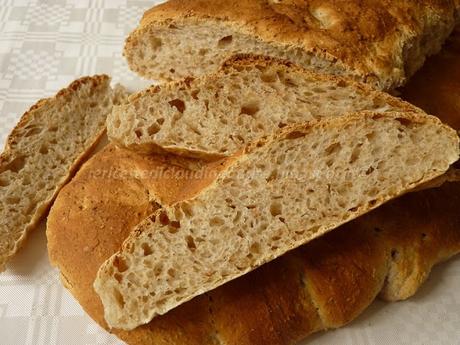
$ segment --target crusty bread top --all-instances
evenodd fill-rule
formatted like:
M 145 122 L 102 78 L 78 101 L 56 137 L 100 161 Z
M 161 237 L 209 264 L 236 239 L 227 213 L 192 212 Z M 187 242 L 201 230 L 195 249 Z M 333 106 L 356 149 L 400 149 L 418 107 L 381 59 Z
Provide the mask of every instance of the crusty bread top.
M 115 334 L 131 345 L 292 345 L 314 332 L 322 329 L 339 327 L 355 318 L 371 302 L 383 286 L 382 297 L 394 300 L 409 298 L 426 278 L 433 264 L 460 251 L 460 215 L 458 211 L 460 184 L 450 184 L 441 188 L 410 194 L 390 203 L 295 251 L 247 275 L 193 300 L 146 325 L 131 331 L 112 330 Z M 84 165 L 75 178 L 60 193 L 50 213 L 47 226 L 48 248 L 52 263 L 60 269 L 63 282 L 93 319 L 106 328 L 101 302 L 92 287 L 98 268 L 109 257 L 117 251 L 134 226 L 156 207 L 149 202 L 148 193 L 160 193 L 167 202 L 179 201 L 168 193 L 177 191 L 191 181 L 180 181 L 181 177 L 188 176 L 183 169 L 168 166 L 163 158 L 147 157 L 111 145 Z M 146 170 L 154 171 L 183 172 L 176 175 L 178 179 L 169 178 L 175 174 L 158 175 L 158 179 L 139 178 Z M 138 172 L 125 176 L 116 172 Z M 391 266 L 393 274 L 385 280 Z
M 299 47 L 337 65 L 342 70 L 384 89 L 390 89 L 400 85 L 422 65 L 426 55 L 430 55 L 438 51 L 442 43 L 454 26 L 457 4 L 450 0 L 389 0 L 383 1 L 365 0 L 361 1 L 321 0 L 191 0 L 187 1 L 171 0 L 146 11 L 139 28 L 128 38 L 125 54 L 136 48 L 137 40 L 145 34 L 163 26 L 174 30 L 175 26 L 185 26 L 204 22 L 216 25 L 229 26 L 240 32 L 246 33 L 266 42 L 283 47 Z

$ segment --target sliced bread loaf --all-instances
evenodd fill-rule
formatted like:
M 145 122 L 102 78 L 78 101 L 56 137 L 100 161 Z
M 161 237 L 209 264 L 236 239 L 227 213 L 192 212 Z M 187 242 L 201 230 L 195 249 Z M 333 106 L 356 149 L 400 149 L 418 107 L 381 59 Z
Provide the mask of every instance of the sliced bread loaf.
M 387 113 L 365 112 L 337 118 L 329 118 L 286 127 L 280 134 L 250 146 L 247 151 L 235 157 L 232 164 L 204 191 L 191 200 L 163 208 L 139 225 L 120 251 L 101 266 L 94 284 L 104 306 L 105 317 L 111 328 L 132 329 L 203 293 L 234 279 L 354 218 L 411 189 L 444 173 L 459 156 L 459 139 L 455 131 L 444 125 L 437 118 L 411 113 Z
M 29 231 L 35 228 L 49 207 L 60 188 L 64 185 L 80 162 L 98 142 L 105 131 L 106 116 L 111 112 L 114 103 L 119 103 L 121 99 L 126 98 L 124 90 L 120 87 L 112 90 L 110 86 L 110 77 L 103 75 L 79 79 L 52 98 L 41 100 L 25 113 L 8 138 L 4 152 L 0 155 L 0 239 L 0 272 L 6 268 L 6 264 L 22 245 Z
M 303 66 L 330 74 L 345 75 L 367 82 L 381 89 L 391 89 L 401 85 L 423 64 L 426 56 L 437 52 L 453 28 L 459 7 L 457 3 L 445 0 L 413 1 L 396 1 L 352 0 L 345 1 L 327 0 L 320 1 L 312 0 L 170 0 L 147 11 L 139 26 L 127 39 L 124 52 L 131 69 L 143 76 L 155 79 L 171 80 L 191 75 L 195 76 L 215 71 L 229 57 L 237 53 L 254 53 L 288 59 Z
M 175 83 L 152 87 L 130 97 L 129 104 L 115 107 L 107 122 L 108 134 L 111 140 L 126 147 L 145 152 L 157 152 L 165 150 L 170 152 L 203 158 L 213 158 L 233 155 L 246 145 L 285 126 L 327 116 L 339 116 L 350 112 L 369 110 L 376 112 L 397 111 L 420 111 L 419 109 L 401 100 L 352 81 L 322 75 L 308 71 L 291 63 L 271 58 L 255 56 L 239 56 L 228 61 L 218 73 L 196 79 L 188 79 Z
M 450 183 L 442 187 L 417 193 L 410 193 L 371 212 L 273 261 L 250 273 L 186 303 L 145 325 L 131 331 L 111 330 L 114 334 L 130 345 L 299 345 L 299 341 L 314 332 L 343 326 L 359 315 L 366 308 L 381 290 L 380 296 L 391 300 L 405 299 L 413 295 L 429 275 L 433 265 L 460 252 L 460 183 Z M 161 157 L 153 155 L 145 156 L 110 144 L 81 168 L 75 178 L 61 190 L 48 216 L 47 227 L 48 250 L 52 264 L 59 268 L 62 281 L 88 314 L 106 329 L 101 301 L 93 288 L 93 282 L 102 263 L 117 251 L 136 224 L 144 219 L 155 206 L 150 203 L 149 195 L 159 195 L 166 205 L 193 197 L 195 188 L 190 192 L 190 186 L 203 182 L 185 170 L 171 165 Z M 431 303 L 442 302 L 442 296 L 431 295 Z M 161 174 L 145 174 L 152 171 L 166 172 Z M 102 174 L 116 171 L 126 174 Z M 411 305 L 406 304 L 405 309 L 410 313 Z M 442 327 L 444 320 L 440 319 L 437 324 Z

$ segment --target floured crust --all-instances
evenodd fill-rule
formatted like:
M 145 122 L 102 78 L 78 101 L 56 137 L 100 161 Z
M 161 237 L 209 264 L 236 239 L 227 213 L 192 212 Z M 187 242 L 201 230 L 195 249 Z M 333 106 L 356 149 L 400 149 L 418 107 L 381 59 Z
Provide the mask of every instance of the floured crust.
M 143 326 L 129 332 L 113 330 L 116 335 L 130 344 L 197 344 L 224 344 L 228 345 L 261 344 L 293 344 L 314 332 L 327 328 L 339 327 L 351 321 L 365 309 L 379 293 L 386 299 L 397 300 L 410 297 L 427 277 L 432 265 L 460 252 L 460 216 L 456 210 L 460 201 L 460 183 L 434 189 L 407 195 L 380 208 L 307 245 L 207 294 L 200 296 Z M 119 248 L 134 226 L 157 207 L 149 197 L 163 188 L 164 200 L 173 203 L 178 200 L 171 194 L 184 187 L 184 181 L 117 178 L 98 178 L 106 170 L 137 171 L 162 169 L 185 172 L 183 168 L 168 165 L 164 158 L 155 157 L 147 158 L 111 145 L 85 164 L 74 180 L 64 188 L 58 197 L 48 219 L 47 232 L 51 262 L 60 269 L 65 283 L 89 314 L 100 324 L 106 327 L 101 303 L 92 287 L 99 266 Z M 207 180 L 189 182 L 191 194 L 211 183 L 212 177 Z
M 295 0 L 280 1 L 276 0 L 232 0 L 203 0 L 185 1 L 173 0 L 154 7 L 146 12 L 138 29 L 128 39 L 124 50 L 132 69 L 136 70 L 133 61 L 134 51 L 142 36 L 161 28 L 188 27 L 203 23 L 216 27 L 227 27 L 233 30 L 254 37 L 261 42 L 267 43 L 282 50 L 297 48 L 330 62 L 344 74 L 350 75 L 384 89 L 390 89 L 402 85 L 423 63 L 426 57 L 439 51 L 442 43 L 452 30 L 456 19 L 456 4 L 449 0 L 409 1 L 346 1 L 330 0 L 326 1 L 312 0 L 307 1 Z M 146 76 L 155 77 L 157 72 L 152 69 Z

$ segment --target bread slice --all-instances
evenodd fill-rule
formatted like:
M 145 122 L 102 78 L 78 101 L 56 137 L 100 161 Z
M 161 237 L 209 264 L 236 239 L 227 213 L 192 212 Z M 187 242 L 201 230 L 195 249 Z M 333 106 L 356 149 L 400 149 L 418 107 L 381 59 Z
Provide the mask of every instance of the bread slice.
M 115 91 L 110 88 L 110 77 L 103 75 L 87 77 L 75 81 L 52 98 L 41 100 L 26 112 L 9 136 L 4 151 L 0 157 L 0 239 L 0 272 L 5 269 L 7 263 L 21 247 L 29 231 L 35 228 L 49 207 L 60 188 L 64 185 L 80 162 L 98 142 L 105 131 L 105 122 L 107 115 L 111 112 L 113 104 L 126 97 L 123 89 L 119 86 Z
M 127 39 L 124 52 L 131 69 L 144 77 L 167 80 L 182 78 L 190 75 L 195 76 L 215 71 L 228 58 L 237 53 L 248 53 L 266 55 L 290 60 L 300 65 L 330 74 L 345 75 L 371 84 L 381 89 L 392 89 L 402 85 L 423 63 L 426 57 L 437 52 L 454 27 L 459 7 L 458 2 L 446 1 L 400 1 L 380 2 L 371 0 L 327 1 L 230 0 L 170 0 L 147 11 L 138 27 Z
M 412 296 L 428 276 L 434 264 L 441 262 L 460 252 L 460 183 L 449 183 L 439 188 L 407 194 L 269 263 L 250 273 L 186 303 L 145 325 L 131 331 L 111 330 L 129 345 L 221 345 L 293 345 L 314 332 L 343 326 L 358 316 L 378 294 L 386 299 L 397 300 Z M 156 206 L 150 202 L 149 195 L 159 195 L 166 205 L 193 197 L 196 185 L 206 181 L 189 178 L 191 172 L 172 165 L 161 157 L 153 155 L 144 156 L 132 151 L 117 147 L 112 144 L 85 163 L 74 178 L 61 190 L 48 216 L 47 227 L 48 250 L 52 264 L 59 268 L 63 282 L 87 313 L 98 323 L 106 329 L 101 301 L 92 286 L 100 265 L 118 250 L 136 224 L 142 221 Z M 437 302 L 434 296 L 425 296 L 433 303 Z M 122 178 L 116 172 L 130 172 Z M 444 325 L 441 318 L 434 327 Z M 165 173 L 159 174 L 145 174 L 152 171 Z M 410 310 L 411 305 L 401 306 Z
M 459 139 L 455 131 L 444 125 L 437 118 L 409 113 L 380 113 L 365 112 L 337 118 L 329 118 L 306 124 L 297 124 L 284 129 L 282 133 L 254 145 L 234 159 L 234 163 L 220 175 L 212 185 L 193 199 L 164 208 L 140 224 L 123 246 L 122 250 L 103 263 L 93 286 L 103 302 L 106 320 L 111 327 L 132 329 L 207 291 L 211 290 L 303 244 L 409 190 L 444 173 L 459 156 Z
M 152 87 L 130 97 L 129 104 L 116 107 L 108 118 L 107 125 L 109 138 L 116 143 L 135 150 L 149 153 L 167 151 L 177 154 L 209 159 L 233 155 L 249 143 L 278 130 L 284 126 L 328 116 L 339 116 L 350 112 L 369 110 L 376 112 L 399 111 L 420 111 L 419 109 L 399 99 L 346 79 L 335 78 L 308 71 L 291 63 L 271 58 L 256 56 L 239 56 L 228 61 L 218 73 L 196 79 L 188 79 L 175 83 Z

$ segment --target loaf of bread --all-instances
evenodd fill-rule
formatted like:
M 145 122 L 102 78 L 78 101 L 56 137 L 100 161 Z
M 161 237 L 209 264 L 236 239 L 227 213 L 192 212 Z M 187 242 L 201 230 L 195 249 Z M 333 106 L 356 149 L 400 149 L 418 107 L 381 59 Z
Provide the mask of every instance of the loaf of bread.
M 111 140 L 123 146 L 145 152 L 160 152 L 165 151 L 203 158 L 211 158 L 233 155 L 250 143 L 278 130 L 284 126 L 325 117 L 339 116 L 352 112 L 371 110 L 375 112 L 400 111 L 420 111 L 419 109 L 399 99 L 349 80 L 325 76 L 309 71 L 287 62 L 271 58 L 251 56 L 239 56 L 228 61 L 218 73 L 193 80 L 189 78 L 179 82 L 153 87 L 132 96 L 129 103 L 115 108 L 107 120 L 108 135 Z
M 129 345 L 293 345 L 314 332 L 343 326 L 358 316 L 380 292 L 381 297 L 394 300 L 409 298 L 426 279 L 433 265 L 460 252 L 460 183 L 450 184 L 439 188 L 405 195 L 278 259 L 240 278 L 192 300 L 145 325 L 131 331 L 111 330 Z M 60 192 L 48 217 L 47 229 L 48 247 L 51 262 L 60 269 L 62 281 L 93 319 L 107 329 L 100 299 L 93 289 L 93 283 L 100 265 L 119 249 L 134 227 L 158 207 L 148 195 L 159 195 L 166 205 L 192 197 L 198 189 L 210 183 L 211 172 L 196 175 L 179 167 L 169 164 L 169 160 L 158 156 L 144 156 L 111 145 L 84 165 L 75 178 Z M 440 320 L 432 327 L 441 327 L 444 321 Z
M 441 117 L 441 120 L 456 129 L 460 130 L 460 31 L 460 25 L 458 25 L 445 44 L 442 52 L 428 60 L 421 71 L 414 76 L 409 82 L 406 87 L 401 90 L 401 97 L 410 102 L 422 108 L 429 113 Z
M 118 102 L 125 96 L 122 88 L 111 89 L 109 77 L 102 75 L 83 78 L 74 82 L 67 88 L 60 91 L 55 97 L 39 101 L 27 111 L 9 136 L 4 151 L 0 157 L 0 272 L 6 268 L 6 264 L 20 248 L 29 232 L 35 228 L 48 209 L 59 190 L 67 181 L 79 164 L 97 143 L 105 131 L 106 116 L 111 112 L 113 104 Z
M 328 0 L 324 1 L 308 0 L 170 0 L 147 11 L 138 27 L 127 39 L 124 52 L 131 69 L 144 77 L 167 80 L 199 75 L 215 71 L 227 58 L 237 53 L 252 53 L 288 59 L 300 65 L 330 74 L 346 75 L 358 80 L 367 82 L 381 89 L 392 89 L 401 85 L 422 65 L 426 57 L 437 52 L 451 31 L 458 16 L 459 1 L 443 0 L 344 1 Z
M 443 122 L 460 132 L 460 34 L 460 25 L 458 25 L 446 42 L 441 52 L 435 56 L 431 57 L 423 67 L 420 72 L 416 74 L 400 92 L 401 97 L 407 101 L 421 108 L 430 114 L 438 116 Z M 460 162 L 458 162 L 446 177 L 449 181 L 460 181 Z
M 459 139 L 455 131 L 444 125 L 436 118 L 415 113 L 383 113 L 363 112 L 342 117 L 326 118 L 308 123 L 289 126 L 276 135 L 255 143 L 232 160 L 229 166 L 210 187 L 191 200 L 166 207 L 141 223 L 119 252 L 101 266 L 94 286 L 104 305 L 105 317 L 110 326 L 129 330 L 146 323 L 196 296 L 220 286 L 364 213 L 405 192 L 444 173 L 459 157 Z

